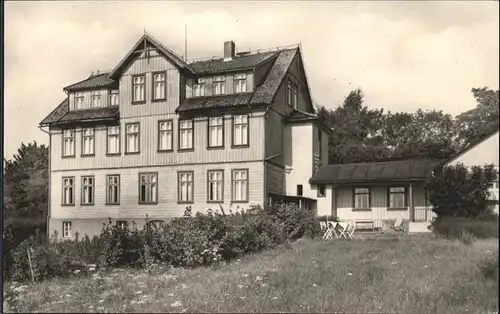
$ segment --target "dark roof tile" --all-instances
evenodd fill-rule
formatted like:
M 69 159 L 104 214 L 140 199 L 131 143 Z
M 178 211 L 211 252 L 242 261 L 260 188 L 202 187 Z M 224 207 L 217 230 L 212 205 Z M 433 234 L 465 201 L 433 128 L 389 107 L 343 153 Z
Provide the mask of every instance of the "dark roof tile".
M 319 168 L 310 181 L 312 183 L 367 183 L 381 181 L 389 182 L 401 180 L 424 179 L 431 175 L 433 170 L 442 163 L 437 160 L 403 160 L 401 161 L 390 161 L 384 162 L 362 163 L 336 164 L 325 165 Z
M 206 108 L 234 107 L 244 105 L 248 105 L 249 101 L 251 97 L 252 93 L 243 93 L 241 94 L 220 95 L 214 96 L 200 97 L 190 98 L 186 98 L 183 102 L 177 109 L 178 112 L 183 112 L 185 111 Z
M 196 61 L 190 64 L 191 67 L 196 74 L 210 74 L 227 72 L 245 69 L 252 68 L 266 61 L 279 53 L 275 51 L 273 52 L 269 52 L 259 53 L 243 56 L 237 56 L 229 61 L 224 61 L 223 58 L 199 61 Z
M 56 122 L 60 123 L 64 123 L 76 121 L 100 120 L 107 119 L 111 119 L 116 118 L 119 114 L 119 106 L 109 106 L 111 107 L 97 108 L 82 110 L 69 111 L 61 118 Z
M 109 73 L 100 73 L 102 74 L 92 75 L 88 78 L 84 80 L 68 86 L 63 89 L 65 90 L 70 91 L 76 90 L 91 89 L 98 88 L 113 87 L 118 88 L 118 82 L 109 78 Z
M 53 110 L 49 115 L 40 122 L 40 125 L 46 125 L 51 124 L 57 121 L 67 113 L 69 109 L 69 105 L 68 98 L 65 98 L 60 104 L 60 105 Z

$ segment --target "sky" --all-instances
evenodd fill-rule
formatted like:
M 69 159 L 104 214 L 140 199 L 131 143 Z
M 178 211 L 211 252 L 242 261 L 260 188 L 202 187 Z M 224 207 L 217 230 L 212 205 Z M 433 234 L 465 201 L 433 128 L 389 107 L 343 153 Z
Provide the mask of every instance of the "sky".
M 143 34 L 145 30 L 180 55 L 184 55 L 185 26 L 187 26 L 187 59 L 222 56 L 224 41 L 233 40 L 238 51 L 256 50 L 300 43 L 313 100 L 316 104 L 331 108 L 338 107 L 351 90 L 361 87 L 365 96 L 365 104 L 371 108 L 382 108 L 386 111 L 415 111 L 419 108 L 442 110 L 453 115 L 474 108 L 476 104 L 471 92 L 472 87 L 488 87 L 497 90 L 499 85 L 499 1 L 399 1 L 395 2 L 371 1 L 346 2 L 338 1 L 265 1 L 191 1 L 178 2 L 168 1 L 90 1 L 86 2 L 72 1 L 9 1 L 5 3 L 4 70 L 4 157 L 10 159 L 22 142 L 27 143 L 35 140 L 40 144 L 48 144 L 48 136 L 38 128 L 38 124 L 65 98 L 64 87 L 88 77 L 93 70 L 112 70 Z

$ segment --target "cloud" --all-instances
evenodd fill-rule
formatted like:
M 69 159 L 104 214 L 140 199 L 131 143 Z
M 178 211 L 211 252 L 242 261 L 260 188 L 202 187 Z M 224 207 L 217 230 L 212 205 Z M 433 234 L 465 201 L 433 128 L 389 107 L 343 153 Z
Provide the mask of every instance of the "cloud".
M 470 88 L 487 86 L 498 90 L 499 47 L 499 28 L 498 3 L 494 2 L 332 2 L 226 2 L 167 2 L 96 2 L 5 2 L 5 152 L 8 159 L 23 142 L 34 140 L 48 144 L 48 136 L 37 129 L 37 125 L 65 96 L 61 88 L 86 77 L 94 70 L 111 69 L 119 62 L 145 30 L 179 54 L 184 54 L 184 27 L 188 24 L 188 58 L 200 58 L 222 55 L 224 40 L 235 40 L 238 51 L 251 50 L 301 43 L 306 68 L 314 100 L 319 104 L 332 108 L 340 104 L 345 96 L 354 88 L 361 87 L 365 93 L 365 103 L 371 107 L 394 111 L 414 111 L 419 108 L 438 109 L 454 114 L 473 108 L 475 104 Z

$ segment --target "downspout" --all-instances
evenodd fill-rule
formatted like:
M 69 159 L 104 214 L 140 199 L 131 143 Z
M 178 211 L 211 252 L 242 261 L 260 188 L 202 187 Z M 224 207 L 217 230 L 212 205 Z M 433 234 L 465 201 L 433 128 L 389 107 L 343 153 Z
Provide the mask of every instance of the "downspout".
M 42 125 L 39 125 L 39 129 L 45 133 L 49 135 L 49 142 L 48 163 L 48 178 L 47 195 L 48 199 L 47 200 L 47 214 L 46 231 L 47 239 L 50 240 L 50 230 L 49 226 L 51 214 L 51 193 L 50 195 L 51 189 L 51 147 L 52 149 L 51 140 L 52 140 L 50 131 L 47 131 L 42 128 Z

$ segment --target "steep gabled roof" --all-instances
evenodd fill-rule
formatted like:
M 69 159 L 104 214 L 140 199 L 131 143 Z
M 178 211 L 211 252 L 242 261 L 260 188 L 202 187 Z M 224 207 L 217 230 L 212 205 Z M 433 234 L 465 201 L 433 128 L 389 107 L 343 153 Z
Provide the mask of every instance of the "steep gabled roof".
M 275 51 L 270 52 L 256 53 L 255 54 L 239 56 L 234 57 L 232 60 L 226 61 L 222 58 L 200 61 L 196 61 L 190 64 L 190 65 L 195 73 L 200 75 L 207 74 L 225 73 L 233 71 L 240 71 L 246 69 L 252 69 L 258 66 L 264 62 L 279 54 Z
M 65 98 L 49 115 L 40 122 L 40 125 L 48 125 L 53 123 L 56 122 L 69 111 L 69 103 L 68 98 Z
M 81 110 L 69 111 L 69 105 L 67 97 L 63 102 L 44 119 L 40 123 L 41 126 L 52 125 L 57 125 L 69 123 L 77 121 L 82 122 L 86 121 L 105 120 L 113 120 L 118 118 L 119 114 L 119 106 L 113 106 L 101 108 L 97 108 Z
M 445 165 L 449 164 L 450 163 L 456 159 L 462 156 L 473 149 L 489 139 L 495 135 L 500 132 L 500 131 L 499 127 L 497 129 L 488 134 L 481 139 L 471 144 L 463 150 L 446 160 Z
M 65 91 L 71 91 L 84 90 L 100 88 L 118 88 L 118 81 L 113 80 L 109 77 L 110 71 L 105 73 L 97 74 L 93 74 L 86 79 L 76 83 L 70 85 L 64 88 Z
M 134 57 L 134 53 L 144 45 L 155 48 L 165 57 L 171 61 L 175 65 L 180 69 L 192 74 L 194 73 L 191 67 L 183 60 L 176 54 L 171 50 L 167 48 L 149 34 L 144 34 L 127 54 L 109 75 L 110 78 L 114 79 L 120 75 Z

